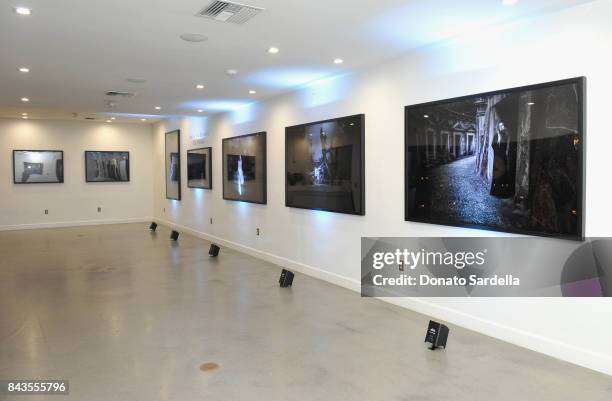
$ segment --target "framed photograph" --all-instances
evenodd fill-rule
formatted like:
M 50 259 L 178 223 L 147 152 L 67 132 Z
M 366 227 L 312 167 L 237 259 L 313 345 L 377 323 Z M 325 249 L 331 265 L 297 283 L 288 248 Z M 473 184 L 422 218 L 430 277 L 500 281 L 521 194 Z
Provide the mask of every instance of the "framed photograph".
M 188 186 L 190 188 L 195 188 L 212 189 L 212 149 L 211 147 L 187 150 L 187 164 Z
M 13 179 L 14 184 L 58 183 L 64 183 L 64 177 L 63 150 L 13 150 Z
M 285 131 L 285 170 L 286 182 L 285 186 L 286 206 L 290 207 L 359 215 L 365 215 L 365 133 L 365 116 L 362 114 L 288 127 Z
M 181 200 L 181 176 L 180 172 L 181 168 L 180 153 L 180 129 L 165 133 L 165 169 L 166 191 L 166 199 Z
M 86 182 L 130 182 L 130 163 L 129 152 L 125 151 L 85 151 L 85 162 Z
M 267 204 L 266 161 L 266 131 L 242 136 L 222 139 L 223 187 L 223 198 L 227 200 L 239 201 L 263 204 Z
M 584 220 L 585 78 L 576 78 L 479 94 L 405 107 L 405 220 L 411 221 L 494 230 L 508 232 L 580 240 L 584 238 Z

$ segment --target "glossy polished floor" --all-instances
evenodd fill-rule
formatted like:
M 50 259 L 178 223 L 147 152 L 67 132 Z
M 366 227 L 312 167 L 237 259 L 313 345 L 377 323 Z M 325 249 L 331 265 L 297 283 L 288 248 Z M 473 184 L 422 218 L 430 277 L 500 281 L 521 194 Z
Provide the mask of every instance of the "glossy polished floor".
M 488 400 L 612 401 L 612 378 L 581 368 L 453 326 L 448 350 L 431 353 L 421 341 L 429 318 L 298 274 L 293 289 L 278 289 L 278 267 L 224 248 L 218 259 L 209 259 L 207 242 L 183 234 L 175 245 L 168 240 L 168 230 L 162 227 L 152 236 L 142 224 L 119 225 L 10 232 L 0 233 L 0 379 L 53 378 L 70 380 L 70 396 L 18 396 L 16 401 L 69 400 L 79 401 L 228 400 L 350 400 L 473 401 Z

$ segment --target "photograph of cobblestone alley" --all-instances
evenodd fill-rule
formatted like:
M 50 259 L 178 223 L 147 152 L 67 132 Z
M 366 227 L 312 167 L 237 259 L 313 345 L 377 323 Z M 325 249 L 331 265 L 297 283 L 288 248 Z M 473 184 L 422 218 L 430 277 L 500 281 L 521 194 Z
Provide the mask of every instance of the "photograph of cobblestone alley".
M 568 80 L 406 107 L 406 220 L 540 235 L 582 238 L 583 157 L 583 79 Z

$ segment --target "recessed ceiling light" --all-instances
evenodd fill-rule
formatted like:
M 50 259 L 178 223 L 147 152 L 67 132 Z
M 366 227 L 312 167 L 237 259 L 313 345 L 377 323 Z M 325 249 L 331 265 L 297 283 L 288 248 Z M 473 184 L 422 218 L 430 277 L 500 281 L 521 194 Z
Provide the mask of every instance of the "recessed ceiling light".
M 114 120 L 116 119 L 116 117 L 112 117 L 109 119 Z
M 204 35 L 195 33 L 186 33 L 186 34 L 179 35 L 181 39 L 188 42 L 194 42 L 192 43 L 203 42 L 209 39 L 208 38 L 208 37 Z
M 144 121 L 148 121 L 146 120 L 148 119 L 144 118 L 139 119 L 144 122 Z
M 30 8 L 22 7 L 15 7 L 14 9 L 15 13 L 20 14 L 18 15 L 23 15 L 27 16 L 31 15 L 32 11 Z
M 518 0 L 502 0 L 502 5 L 507 6 L 512 6 L 517 4 L 518 2 Z
M 528 102 L 527 104 L 528 106 L 532 106 L 536 104 L 533 102 Z
M 19 71 L 23 73 L 26 73 L 30 72 L 30 69 L 26 67 L 23 67 L 19 68 Z
M 249 90 L 249 94 L 253 94 L 251 95 L 256 94 L 256 91 L 254 90 Z
M 339 58 L 337 58 L 333 60 L 333 63 L 336 64 L 342 64 L 344 62 L 343 59 Z
M 28 116 L 28 113 L 25 113 L 25 112 L 20 115 L 24 116 Z
M 197 111 L 198 113 L 202 113 L 204 111 L 202 109 L 198 109 Z
M 30 117 L 26 116 L 23 116 L 20 118 L 24 119 L 28 119 Z
M 155 106 L 155 110 L 161 110 L 161 106 Z
M 25 97 L 24 97 L 20 99 L 22 100 L 20 101 L 25 102 L 29 102 L 29 98 Z
M 205 85 L 201 84 L 197 84 L 196 83 L 195 88 L 200 90 L 203 89 L 204 89 Z
M 268 49 L 268 53 L 272 54 L 276 54 L 279 53 L 279 49 L 276 47 L 269 47 Z
M 238 71 L 235 69 L 227 69 L 226 72 L 227 75 L 233 76 L 238 74 Z
M 110 123 L 113 121 L 111 120 L 106 120 L 106 123 Z
M 425 118 L 429 118 L 429 115 L 425 114 L 424 115 L 423 117 Z

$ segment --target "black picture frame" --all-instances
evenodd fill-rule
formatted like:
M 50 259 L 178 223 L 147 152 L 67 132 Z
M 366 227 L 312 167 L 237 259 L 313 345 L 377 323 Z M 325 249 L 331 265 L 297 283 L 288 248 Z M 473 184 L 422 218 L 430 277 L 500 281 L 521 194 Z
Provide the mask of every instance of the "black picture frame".
M 64 154 L 63 150 L 43 150 L 21 149 L 17 149 L 12 151 L 13 177 L 13 183 L 17 185 L 28 184 L 59 184 L 64 183 Z M 56 181 L 34 181 L 30 182 L 21 180 L 22 181 L 17 181 L 16 155 L 18 152 L 39 153 L 59 153 L 61 156 L 59 165 L 56 165 L 56 170 L 58 169 L 58 167 L 60 171 L 59 173 L 60 175 Z M 56 175 L 57 177 L 58 172 L 56 171 Z
M 202 148 L 191 149 L 187 151 L 187 184 L 188 188 L 199 189 L 203 189 L 212 190 L 213 186 L 212 163 L 212 147 L 204 147 Z M 191 184 L 190 176 L 190 165 L 189 156 L 192 154 L 197 154 L 198 151 L 207 151 L 206 155 L 205 170 L 208 174 L 207 176 L 208 186 L 204 185 L 200 186 Z
M 111 183 L 130 182 L 130 151 L 92 151 L 88 150 L 84 152 L 85 158 L 85 181 L 88 183 Z M 91 155 L 96 153 L 101 154 L 118 154 L 125 155 L 126 159 L 126 179 L 120 179 L 116 180 L 108 178 L 107 179 L 99 180 L 90 179 L 88 172 L 88 157 Z
M 585 181 L 586 167 L 585 162 L 586 140 L 586 77 L 576 77 L 567 79 L 480 93 L 441 100 L 405 106 L 404 111 L 404 139 L 405 143 L 404 162 L 404 191 L 405 221 L 476 229 L 570 240 L 583 241 L 585 237 Z M 576 218 L 575 233 L 557 233 L 540 230 L 509 227 L 501 227 L 494 225 L 452 221 L 448 219 L 415 216 L 410 213 L 410 204 L 412 200 L 410 193 L 411 188 L 414 184 L 411 180 L 411 170 L 414 166 L 413 156 L 414 152 L 410 137 L 410 113 L 416 110 L 431 109 L 449 103 L 454 103 L 506 94 L 511 95 L 516 93 L 561 87 L 568 85 L 575 85 L 576 103 L 576 130 L 574 144 L 576 148 L 576 167 L 577 171 L 575 175 L 576 185 L 576 205 L 575 214 Z M 529 153 L 529 159 L 533 155 Z
M 323 120 L 285 127 L 285 206 L 299 209 L 324 211 L 344 214 L 364 216 L 366 213 L 365 180 L 365 114 L 357 114 L 353 115 Z M 341 123 L 345 121 L 354 121 L 357 120 L 359 125 L 359 132 L 357 140 L 359 141 L 359 165 L 358 169 L 359 173 L 358 186 L 359 184 L 358 203 L 358 207 L 353 206 L 352 211 L 326 207 L 312 207 L 300 206 L 290 202 L 289 189 L 289 165 L 290 159 L 289 138 L 293 131 L 304 129 L 329 123 Z
M 164 137 L 165 141 L 164 154 L 165 166 L 166 199 L 181 201 L 181 173 L 180 130 L 178 129 L 172 131 L 166 132 Z M 168 138 L 172 135 L 176 135 L 176 143 L 175 148 L 168 150 Z M 171 184 L 176 186 L 176 196 L 172 196 L 169 193 L 169 186 Z M 176 173 L 177 180 L 172 180 L 171 176 L 173 172 Z M 174 157 L 177 165 L 171 166 Z M 177 182 L 174 184 L 171 182 Z
M 223 200 L 244 202 L 258 204 L 267 204 L 267 133 L 264 131 L 254 133 L 226 138 L 222 140 L 222 174 Z M 259 183 L 262 195 L 260 200 L 247 197 L 233 196 L 234 197 L 228 195 L 228 182 L 230 181 L 228 175 L 228 167 L 227 148 L 231 142 L 239 141 L 250 137 L 258 137 L 261 141 L 259 150 L 261 153 L 261 161 L 257 170 L 261 169 L 260 177 L 262 182 Z

